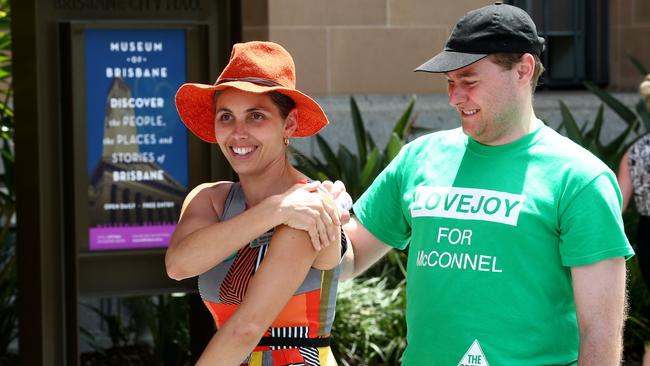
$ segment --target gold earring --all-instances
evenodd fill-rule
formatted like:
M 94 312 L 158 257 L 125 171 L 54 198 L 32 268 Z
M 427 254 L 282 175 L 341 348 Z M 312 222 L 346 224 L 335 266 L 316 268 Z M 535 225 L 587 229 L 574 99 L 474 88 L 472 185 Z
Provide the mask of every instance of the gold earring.
M 289 139 L 286 135 L 283 140 L 284 143 L 287 147 L 289 144 Z

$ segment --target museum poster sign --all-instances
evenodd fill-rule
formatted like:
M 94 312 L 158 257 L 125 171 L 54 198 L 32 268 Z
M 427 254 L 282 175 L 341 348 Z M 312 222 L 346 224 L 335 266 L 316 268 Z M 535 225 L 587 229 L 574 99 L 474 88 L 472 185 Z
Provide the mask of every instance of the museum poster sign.
M 137 249 L 167 246 L 178 219 L 182 202 L 188 188 L 188 162 L 187 133 L 176 112 L 174 97 L 179 86 L 186 81 L 186 61 L 185 31 L 181 29 L 115 29 L 96 28 L 84 30 L 84 57 L 86 101 L 88 194 L 89 250 Z

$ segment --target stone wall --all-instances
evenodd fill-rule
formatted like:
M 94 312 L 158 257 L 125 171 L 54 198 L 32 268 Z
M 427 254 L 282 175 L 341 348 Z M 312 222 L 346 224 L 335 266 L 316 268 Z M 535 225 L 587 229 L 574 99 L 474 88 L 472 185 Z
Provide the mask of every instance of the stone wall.
M 407 0 L 246 0 L 242 2 L 244 40 L 270 40 L 283 44 L 296 60 L 299 87 L 311 95 L 432 93 L 444 92 L 445 84 L 443 78 L 426 78 L 411 71 L 442 48 L 449 33 L 458 18 L 468 10 L 493 3 L 483 0 Z M 610 90 L 635 91 L 641 79 L 639 73 L 628 60 L 627 54 L 633 54 L 650 70 L 650 0 L 610 0 Z
M 630 54 L 639 59 L 646 69 L 650 70 L 650 0 L 611 0 L 610 5 L 610 88 L 617 90 L 636 90 L 642 78 L 626 55 Z
M 445 91 L 445 84 L 442 78 L 425 78 L 411 71 L 442 49 L 451 29 L 459 17 L 468 10 L 492 3 L 484 0 L 456 0 L 451 7 L 448 1 L 434 0 L 247 0 L 242 3 L 244 40 L 270 40 L 284 45 L 295 59 L 299 89 L 314 95 L 432 93 Z

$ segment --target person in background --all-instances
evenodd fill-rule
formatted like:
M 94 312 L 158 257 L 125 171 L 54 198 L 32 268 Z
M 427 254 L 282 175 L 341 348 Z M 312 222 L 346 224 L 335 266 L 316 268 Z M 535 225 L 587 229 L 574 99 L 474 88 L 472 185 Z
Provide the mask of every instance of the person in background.
M 591 153 L 555 132 L 535 116 L 532 96 L 543 68 L 539 57 L 544 48 L 544 39 L 538 36 L 533 20 L 520 8 L 499 3 L 468 12 L 455 24 L 444 50 L 415 70 L 445 75 L 450 105 L 458 111 L 462 128 L 429 134 L 407 144 L 354 205 L 354 217 L 343 227 L 351 240 L 353 256 L 345 257 L 343 273 L 348 277 L 359 274 L 393 248 L 409 248 L 407 272 L 407 345 L 403 358 L 404 366 L 469 365 L 620 365 L 625 305 L 626 258 L 634 255 L 624 233 L 621 214 L 621 197 L 614 173 Z M 343 188 L 340 183 L 329 186 L 334 195 Z
M 639 220 L 637 228 L 637 238 L 636 251 L 639 269 L 646 287 L 650 292 L 650 134 L 646 134 L 633 144 L 624 155 L 619 166 L 618 181 L 623 197 L 623 210 L 627 209 L 633 196 L 639 215 Z M 650 110 L 650 74 L 645 79 L 641 84 L 639 90 L 647 105 Z M 643 361 L 643 366 L 650 366 L 650 352 L 647 345 Z
M 167 275 L 178 280 L 199 275 L 199 291 L 218 328 L 199 360 L 197 365 L 240 365 L 261 366 L 284 365 L 312 365 L 335 366 L 336 362 L 329 347 L 331 327 L 333 323 L 340 261 L 346 244 L 342 234 L 337 210 L 331 198 L 316 191 L 319 183 L 308 182 L 309 178 L 289 164 L 287 153 L 289 138 L 311 136 L 327 125 L 328 119 L 316 102 L 295 88 L 295 67 L 290 54 L 278 44 L 267 42 L 250 42 L 234 45 L 229 62 L 214 85 L 183 84 L 176 95 L 178 113 L 185 124 L 198 138 L 217 144 L 240 180 L 236 183 L 225 181 L 201 184 L 188 195 L 184 203 L 179 221 L 166 254 Z

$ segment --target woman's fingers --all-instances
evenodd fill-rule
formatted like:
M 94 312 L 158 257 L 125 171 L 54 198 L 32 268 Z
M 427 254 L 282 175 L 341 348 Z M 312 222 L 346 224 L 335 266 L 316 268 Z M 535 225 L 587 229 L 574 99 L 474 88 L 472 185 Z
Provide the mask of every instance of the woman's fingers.
M 325 215 L 321 214 L 317 220 L 317 226 L 319 235 L 320 243 L 321 248 L 328 245 L 330 241 L 329 236 L 328 230 L 323 219 L 323 217 L 328 215 Z
M 311 240 L 313 248 L 317 251 L 320 251 L 321 247 L 319 234 L 317 229 L 315 229 L 315 226 L 313 226 L 307 230 Z
M 309 182 L 295 185 L 285 193 L 282 204 L 283 212 L 286 212 L 286 220 L 284 223 L 288 226 L 308 232 L 314 248 L 318 251 L 323 247 L 328 245 L 335 240 L 341 221 L 339 217 L 340 213 L 332 196 L 326 187 L 321 187 L 319 182 Z M 326 182 L 331 187 L 335 187 L 336 183 Z M 344 215 L 350 216 L 346 211 Z

